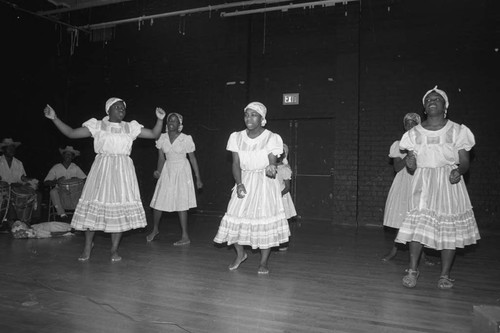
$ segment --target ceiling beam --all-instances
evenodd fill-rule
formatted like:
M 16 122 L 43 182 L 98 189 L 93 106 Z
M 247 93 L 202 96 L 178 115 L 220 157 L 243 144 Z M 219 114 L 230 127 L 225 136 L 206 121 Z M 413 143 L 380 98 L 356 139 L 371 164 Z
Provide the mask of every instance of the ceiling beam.
M 325 7 L 332 6 L 338 3 L 347 4 L 347 2 L 361 1 L 359 0 L 322 0 L 318 1 L 310 2 L 307 3 L 291 4 L 279 6 L 267 7 L 260 8 L 248 10 L 236 11 L 227 13 L 222 11 L 220 15 L 222 17 L 228 17 L 246 15 L 280 10 L 283 11 L 287 11 L 288 9 L 303 8 L 312 8 L 316 6 L 320 6 Z
M 83 1 L 75 5 L 71 5 L 68 7 L 45 11 L 40 11 L 36 13 L 39 15 L 45 16 L 49 15 L 86 9 L 95 7 L 108 5 L 120 3 L 124 2 L 133 1 L 131 0 L 95 0 L 91 1 Z M 49 1 L 54 4 L 56 3 L 62 5 L 64 4 L 67 5 L 67 2 L 63 1 Z
M 248 1 L 242 1 L 202 7 L 176 11 L 150 15 L 145 15 L 137 17 L 99 23 L 80 26 L 80 28 L 92 30 L 105 28 L 127 23 L 140 22 L 160 18 L 176 16 L 182 16 L 196 13 L 209 12 L 232 8 L 244 7 L 254 5 L 264 5 L 267 7 L 246 11 L 237 11 L 229 13 L 223 12 L 219 15 L 223 17 L 227 16 L 244 15 L 234 13 L 244 13 L 251 14 L 255 12 L 261 12 L 275 10 L 285 10 L 289 8 L 311 8 L 315 6 L 330 6 L 339 3 L 347 4 L 347 2 L 358 1 L 361 0 L 332 0 L 310 1 L 301 2 L 294 4 L 289 4 L 284 6 L 278 6 L 268 7 L 267 5 L 287 2 L 290 3 L 290 0 L 250 0 Z

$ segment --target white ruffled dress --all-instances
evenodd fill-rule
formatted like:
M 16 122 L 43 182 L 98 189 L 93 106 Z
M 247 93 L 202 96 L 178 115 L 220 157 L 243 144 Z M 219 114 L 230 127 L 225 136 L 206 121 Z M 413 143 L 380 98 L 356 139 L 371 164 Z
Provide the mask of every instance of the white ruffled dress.
M 280 184 L 280 192 L 285 188 L 285 180 L 291 180 L 292 176 L 292 172 L 291 167 L 287 164 L 282 164 L 277 166 L 277 178 Z M 289 192 L 282 196 L 284 208 L 286 218 L 289 219 L 297 215 L 296 211 L 290 192 Z
M 227 150 L 238 153 L 242 172 L 242 180 L 247 192 L 244 198 L 237 198 L 236 187 L 233 188 L 227 210 L 221 222 L 214 242 L 219 243 L 246 245 L 250 246 L 254 249 L 266 249 L 277 246 L 282 243 L 286 243 L 289 239 L 290 233 L 288 222 L 286 218 L 278 179 L 269 178 L 265 174 L 265 168 L 269 165 L 268 154 L 280 155 L 283 151 L 283 143 L 280 136 L 266 129 L 256 139 L 249 138 L 245 130 L 232 133 L 227 144 Z
M 413 176 L 408 172 L 406 167 L 396 173 L 387 197 L 384 213 L 383 225 L 389 227 L 399 229 L 403 221 L 406 217 L 410 209 L 411 197 L 411 184 Z M 402 159 L 407 155 L 402 153 L 399 148 L 399 140 L 391 144 L 389 155 L 390 158 L 400 158 Z
M 142 126 L 137 121 L 114 123 L 108 121 L 108 116 L 101 120 L 91 119 L 81 125 L 88 128 L 94 140 L 94 149 L 97 154 L 93 163 L 70 225 L 77 230 L 103 231 L 111 233 L 127 231 L 133 229 L 146 227 L 147 223 L 143 206 L 141 199 L 134 165 L 130 155 L 133 142 L 140 133 Z
M 435 131 L 426 130 L 420 124 L 404 134 L 400 143 L 400 149 L 416 152 L 417 166 L 411 185 L 411 209 L 400 228 L 396 240 L 401 243 L 416 241 L 427 247 L 439 250 L 448 249 L 452 250 L 476 243 L 480 236 L 465 183 L 463 177 L 458 184 L 451 184 L 449 178 L 451 171 L 456 168 L 459 161 L 458 151 L 463 149 L 469 151 L 475 144 L 474 134 L 464 125 L 460 125 L 449 120 L 442 129 Z
M 162 150 L 165 155 L 166 160 L 161 172 L 161 175 L 156 185 L 155 191 L 150 206 L 155 209 L 168 212 L 185 211 L 197 206 L 195 191 L 191 167 L 186 154 L 191 153 L 195 151 L 195 145 L 191 136 L 182 133 L 171 143 L 167 132 L 160 136 L 156 143 L 156 147 Z

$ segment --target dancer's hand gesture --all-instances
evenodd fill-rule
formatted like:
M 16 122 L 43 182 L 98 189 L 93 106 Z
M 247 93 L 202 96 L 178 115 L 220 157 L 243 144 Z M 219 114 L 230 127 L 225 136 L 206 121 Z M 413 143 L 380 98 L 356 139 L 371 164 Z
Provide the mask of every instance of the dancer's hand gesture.
M 156 109 L 156 115 L 158 119 L 163 120 L 165 118 L 166 114 L 166 113 L 162 108 L 158 107 Z
M 49 105 L 47 104 L 45 108 L 44 109 L 44 114 L 46 118 L 53 120 L 57 117 L 55 110 Z

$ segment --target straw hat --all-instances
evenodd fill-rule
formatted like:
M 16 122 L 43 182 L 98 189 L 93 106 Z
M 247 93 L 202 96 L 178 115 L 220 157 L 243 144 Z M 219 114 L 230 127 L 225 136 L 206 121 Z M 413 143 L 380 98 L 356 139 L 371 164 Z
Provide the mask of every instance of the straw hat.
M 75 157 L 80 155 L 80 153 L 77 149 L 76 151 L 72 146 L 67 146 L 63 149 L 59 149 L 60 154 L 64 154 L 65 152 L 69 152 L 73 154 Z
M 12 146 L 17 147 L 22 144 L 20 143 L 22 142 L 14 142 L 12 138 L 4 138 L 2 142 L 0 144 L 0 148 L 6 147 L 8 146 Z

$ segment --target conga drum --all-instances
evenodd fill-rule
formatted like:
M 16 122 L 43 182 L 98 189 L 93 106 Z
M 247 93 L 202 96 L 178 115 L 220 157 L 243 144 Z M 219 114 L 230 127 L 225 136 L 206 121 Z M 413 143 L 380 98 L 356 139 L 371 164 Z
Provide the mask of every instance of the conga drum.
M 63 179 L 58 182 L 58 189 L 60 197 L 61 203 L 64 209 L 73 210 L 75 209 L 79 201 L 84 185 L 85 179 L 73 178 L 71 179 Z
M 30 222 L 32 212 L 35 206 L 37 197 L 36 192 L 33 187 L 28 184 L 12 184 L 10 190 L 10 201 L 17 215 L 17 219 L 21 220 L 23 222 Z
M 4 181 L 0 181 L 0 218 L 3 220 L 5 217 L 8 209 L 10 196 L 10 187 L 8 183 Z

